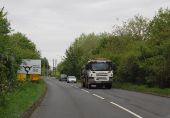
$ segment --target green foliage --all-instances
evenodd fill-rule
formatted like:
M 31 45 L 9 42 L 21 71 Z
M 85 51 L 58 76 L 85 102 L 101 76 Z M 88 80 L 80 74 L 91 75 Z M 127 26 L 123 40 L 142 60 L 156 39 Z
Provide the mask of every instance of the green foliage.
M 45 84 L 43 80 L 40 81 L 35 83 L 33 82 L 28 82 L 20 83 L 20 86 L 13 92 L 9 93 L 5 96 L 6 98 L 6 102 L 8 103 L 5 107 L 0 105 L 0 117 L 3 118 L 20 118 L 22 113 L 24 112 L 31 106 L 32 106 L 35 101 L 37 101 L 44 92 L 45 90 Z
M 114 26 L 112 34 L 106 33 L 96 34 L 92 33 L 87 35 L 83 34 L 78 38 L 77 37 L 75 41 L 69 48 L 66 52 L 66 56 L 63 60 L 58 66 L 58 71 L 63 73 L 75 75 L 79 78 L 81 68 L 85 62 L 89 59 L 98 58 L 104 58 L 111 59 L 114 65 L 114 80 L 122 82 L 129 82 L 135 84 L 144 84 L 150 87 L 159 87 L 163 88 L 170 87 L 170 30 L 169 32 L 170 26 L 170 9 L 160 9 L 156 15 L 152 20 L 147 19 L 142 16 L 134 16 L 134 18 L 130 19 L 126 22 L 123 22 L 122 26 Z
M 149 88 L 144 85 L 139 85 L 131 83 L 127 83 L 113 82 L 113 87 L 115 88 L 119 88 L 123 89 L 136 91 L 146 93 L 151 93 L 157 95 L 166 96 L 170 96 L 170 88 L 161 89 L 159 88 L 154 87 L 150 88 Z
M 46 57 L 42 58 L 41 59 L 41 65 L 42 69 L 41 70 L 43 76 L 49 75 L 49 72 L 50 68 L 49 63 Z
M 169 40 L 170 38 L 170 32 L 169 34 L 170 30 L 170 10 L 168 9 L 161 9 L 163 8 L 159 9 L 158 13 L 150 22 L 148 30 L 149 30 L 148 33 L 150 37 L 151 43 L 159 45 L 159 44 L 165 40 Z
M 146 40 L 147 38 L 147 29 L 149 28 L 147 28 L 149 24 L 148 22 L 149 22 L 147 18 L 145 18 L 142 16 L 137 15 L 135 16 L 134 17 L 134 18 L 128 20 L 128 22 L 123 22 L 123 25 L 121 26 L 114 26 L 113 34 L 117 36 L 130 36 L 132 39 L 137 40 Z
M 35 44 L 28 39 L 24 34 L 20 33 L 11 33 L 9 20 L 8 22 L 7 17 L 7 13 L 5 12 L 3 7 L 0 11 L 0 105 L 6 105 L 6 96 L 9 92 L 13 92 L 18 86 L 18 83 L 16 79 L 17 71 L 21 62 L 21 59 L 40 59 L 40 53 L 36 48 Z
M 9 45 L 8 45 L 11 50 L 11 53 L 18 56 L 16 57 L 21 59 L 24 58 L 28 58 L 35 59 L 40 58 L 40 53 L 41 52 L 37 51 L 35 44 L 28 39 L 24 34 L 20 33 L 15 33 L 11 35 L 10 34 L 9 41 Z M 10 46 L 13 45 L 12 47 Z
M 0 9 L 0 35 L 8 35 L 6 34 L 10 33 L 10 28 L 11 30 L 10 26 L 10 23 L 8 21 L 6 17 L 7 13 L 5 11 L 4 13 L 4 8 Z

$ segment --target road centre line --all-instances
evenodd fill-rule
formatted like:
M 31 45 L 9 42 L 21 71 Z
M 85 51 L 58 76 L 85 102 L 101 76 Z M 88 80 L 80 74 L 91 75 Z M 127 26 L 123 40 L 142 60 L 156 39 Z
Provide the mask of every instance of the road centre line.
M 144 118 L 135 113 L 119 105 L 113 102 L 110 102 L 111 104 L 116 106 L 122 109 L 135 116 L 138 118 Z
M 80 89 L 85 92 L 90 93 L 90 92 L 84 89 Z
M 91 94 L 103 100 L 104 99 L 106 99 L 96 94 Z
M 78 89 L 79 87 L 76 86 L 72 86 Z

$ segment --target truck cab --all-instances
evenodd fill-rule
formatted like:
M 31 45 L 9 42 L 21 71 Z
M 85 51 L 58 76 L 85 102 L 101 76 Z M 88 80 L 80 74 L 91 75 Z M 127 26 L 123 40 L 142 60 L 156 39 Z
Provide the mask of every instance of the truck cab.
M 91 60 L 87 62 L 87 63 L 83 68 L 81 73 L 81 77 L 82 87 L 91 88 L 92 86 L 99 87 L 104 87 L 109 89 L 112 88 L 112 83 L 113 73 L 113 69 L 112 62 L 109 60 L 105 60 L 101 59 L 103 60 L 96 59 L 98 60 Z

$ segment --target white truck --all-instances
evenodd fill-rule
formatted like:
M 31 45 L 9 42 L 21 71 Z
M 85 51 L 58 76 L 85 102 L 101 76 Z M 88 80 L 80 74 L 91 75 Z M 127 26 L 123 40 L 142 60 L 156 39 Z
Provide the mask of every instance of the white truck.
M 82 87 L 85 87 L 90 89 L 90 88 L 94 86 L 95 87 L 104 87 L 110 89 L 112 88 L 113 71 L 113 68 L 111 60 L 103 59 L 94 59 L 96 60 L 92 60 L 88 61 L 86 65 L 82 68 L 81 73 L 81 79 Z

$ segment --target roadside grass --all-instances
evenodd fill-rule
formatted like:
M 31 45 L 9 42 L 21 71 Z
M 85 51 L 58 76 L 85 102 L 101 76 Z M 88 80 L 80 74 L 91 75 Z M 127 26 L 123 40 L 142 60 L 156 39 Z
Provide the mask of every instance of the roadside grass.
M 154 87 L 154 88 L 147 87 L 146 85 L 140 85 L 129 83 L 123 83 L 117 82 L 113 82 L 113 88 L 117 88 L 129 90 L 140 92 L 152 94 L 164 96 L 170 97 L 170 88 L 167 88 L 163 89 Z
M 37 82 L 23 82 L 19 88 L 18 88 L 13 92 L 9 93 L 5 96 L 6 98 L 7 103 L 6 106 L 0 106 L 0 118 L 20 118 L 22 113 L 24 113 L 29 107 L 33 105 L 34 102 L 38 100 L 38 98 L 42 95 L 45 90 L 45 82 L 42 80 L 41 80 Z

